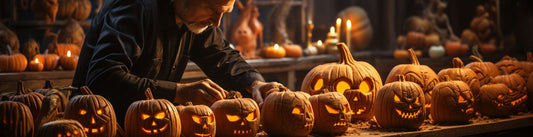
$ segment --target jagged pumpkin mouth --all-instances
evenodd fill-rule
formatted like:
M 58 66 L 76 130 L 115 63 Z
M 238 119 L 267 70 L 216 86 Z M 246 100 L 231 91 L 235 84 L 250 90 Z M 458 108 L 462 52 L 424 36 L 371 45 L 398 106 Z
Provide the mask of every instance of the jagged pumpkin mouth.
M 141 127 L 141 130 L 146 133 L 149 134 L 153 134 L 151 133 L 156 134 L 159 132 L 161 132 L 165 130 L 168 126 L 168 124 L 165 124 L 164 126 L 158 129 L 154 129 L 150 130 L 146 129 L 143 127 Z
M 473 108 L 467 108 L 469 109 L 464 110 L 466 109 L 461 109 L 462 112 L 468 114 L 473 114 L 474 110 Z
M 98 128 L 88 128 L 84 127 L 84 132 L 93 134 L 102 133 L 104 130 L 104 126 L 102 126 Z
M 527 98 L 527 95 L 525 95 L 511 102 L 510 103 L 511 106 L 515 106 L 515 105 L 523 103 Z M 497 104 L 498 107 L 502 107 L 506 104 L 498 102 L 497 100 L 493 100 L 494 103 Z M 498 98 L 503 98 L 502 95 L 499 95 Z
M 352 114 L 360 115 L 361 114 L 365 112 L 367 108 L 365 107 L 361 108 L 363 109 L 357 109 L 357 112 L 354 113 L 352 109 Z
M 199 137 L 209 137 L 212 135 L 209 133 L 204 134 L 202 133 L 195 133 L 193 134 Z
M 248 129 L 250 130 L 234 130 L 234 134 L 237 135 L 241 135 L 248 134 L 252 133 L 252 129 Z
M 397 114 L 401 116 L 401 118 L 406 119 L 415 119 L 419 117 L 417 116 L 421 113 L 421 109 L 417 110 L 419 111 L 413 112 L 404 112 L 400 110 L 396 109 L 394 110 L 398 113 Z
M 336 122 L 338 123 L 334 123 L 334 125 L 335 127 L 340 126 L 345 127 L 347 125 L 346 122 Z

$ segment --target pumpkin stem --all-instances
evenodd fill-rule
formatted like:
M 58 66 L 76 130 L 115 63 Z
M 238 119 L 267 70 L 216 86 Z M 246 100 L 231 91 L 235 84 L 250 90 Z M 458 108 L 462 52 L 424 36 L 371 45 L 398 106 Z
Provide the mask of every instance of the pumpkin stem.
M 482 62 L 484 61 L 480 58 L 476 56 L 472 55 L 471 54 L 470 59 L 471 59 L 476 62 Z
M 531 52 L 527 52 L 527 62 L 533 62 L 533 53 Z
M 453 67 L 456 68 L 464 68 L 464 65 L 461 59 L 457 57 L 453 58 Z
M 149 100 L 154 100 L 154 97 L 153 96 L 150 88 L 147 88 L 144 93 L 145 93 L 145 95 L 148 101 Z
M 186 106 L 193 106 L 193 103 L 189 101 L 190 102 L 186 102 L 185 105 Z
M 512 57 L 511 57 L 507 55 L 504 56 L 504 58 L 503 56 L 501 60 L 513 60 Z
M 17 95 L 22 95 L 27 93 L 25 87 L 24 89 L 24 84 L 22 80 L 19 80 L 18 84 L 17 85 Z
M 45 84 L 43 88 L 44 89 L 53 89 L 53 88 L 52 84 L 50 80 L 45 80 Z
M 93 95 L 92 91 L 86 86 L 84 86 L 80 88 L 81 91 L 83 95 Z
M 405 81 L 405 76 L 402 74 L 398 74 L 397 77 L 398 77 L 398 81 L 403 82 Z
M 337 46 L 340 57 L 339 64 L 342 64 L 355 65 L 356 62 L 353 58 L 353 57 L 345 43 L 339 43 L 335 45 Z
M 414 50 L 411 48 L 408 49 L 410 59 L 412 64 L 415 65 L 420 65 L 419 61 Z

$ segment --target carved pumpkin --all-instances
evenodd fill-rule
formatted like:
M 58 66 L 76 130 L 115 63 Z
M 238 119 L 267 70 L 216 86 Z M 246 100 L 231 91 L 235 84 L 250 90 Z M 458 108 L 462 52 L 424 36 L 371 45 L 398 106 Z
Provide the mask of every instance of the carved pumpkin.
M 194 105 L 190 102 L 188 102 L 186 106 L 181 106 L 181 105 L 176 107 L 178 111 L 180 116 L 180 120 L 183 126 L 182 127 L 182 136 L 189 137 L 197 136 L 200 137 L 212 137 L 215 135 L 216 131 L 216 123 L 215 116 L 213 112 L 208 106 L 202 105 Z
M 306 92 L 312 95 L 318 94 L 324 92 L 338 92 L 346 96 L 350 104 L 351 108 L 355 111 L 361 112 L 352 116 L 352 119 L 365 120 L 371 119 L 373 115 L 372 109 L 375 96 L 377 91 L 383 86 L 379 74 L 375 68 L 366 62 L 360 61 L 355 61 L 349 51 L 347 46 L 343 43 L 339 43 L 337 46 L 339 50 L 340 59 L 338 63 L 331 63 L 320 65 L 309 71 L 303 81 L 301 88 L 303 92 Z
M 425 118 L 426 114 L 426 109 L 424 109 L 425 99 L 423 91 L 421 87 L 417 84 L 413 82 L 406 81 L 403 75 L 399 75 L 399 81 L 394 82 L 386 84 L 380 90 L 377 96 L 374 109 L 375 113 L 375 117 L 380 126 L 384 128 L 402 128 L 417 129 L 423 122 Z
M 286 56 L 289 57 L 293 57 L 298 58 L 296 57 L 301 57 L 303 53 L 302 49 L 300 45 L 294 45 L 286 44 L 288 45 L 284 45 L 283 48 L 284 48 L 286 52 Z
M 474 98 L 472 93 L 468 85 L 462 81 L 453 80 L 455 81 L 449 81 L 441 82 L 435 86 L 433 92 L 432 97 L 431 104 L 433 104 L 430 111 L 432 119 L 436 122 L 441 123 L 468 123 L 468 120 L 474 116 L 474 110 L 473 106 Z
M 453 64 L 454 68 L 449 68 L 443 69 L 438 73 L 439 79 L 440 81 L 445 80 L 447 76 L 448 77 L 452 80 L 459 80 L 464 82 L 468 84 L 473 93 L 474 96 L 477 96 L 479 92 L 480 84 L 480 83 L 475 72 L 470 69 L 466 68 L 464 68 L 464 65 L 461 59 L 457 57 L 456 57 L 454 58 L 453 59 Z
M 509 56 L 505 56 L 498 62 L 494 64 L 503 72 L 509 74 L 514 73 L 518 74 L 524 78 L 524 79 L 528 77 L 528 75 L 527 71 L 520 63 L 516 58 L 513 58 Z
M 496 65 L 494 63 L 490 62 L 484 62 L 479 58 L 473 55 L 470 56 L 470 58 L 475 62 L 472 62 L 466 65 L 465 68 L 468 68 L 474 71 L 477 75 L 477 77 L 481 85 L 484 85 L 489 83 L 493 77 L 500 75 L 500 71 Z
M 263 49 L 264 51 L 263 50 L 265 57 L 270 58 L 281 58 L 285 57 L 286 53 L 285 49 L 281 47 L 277 44 L 273 45 L 275 46 L 270 46 Z
M 78 95 L 70 99 L 66 109 L 64 118 L 76 120 L 81 123 L 83 127 L 83 131 L 89 136 L 96 137 L 111 137 L 116 135 L 117 125 L 115 113 L 112 104 L 107 100 L 103 97 L 99 95 L 93 95 L 89 88 L 85 86 L 80 88 L 82 95 Z
M 309 94 L 302 92 L 297 92 L 286 91 L 282 92 L 275 92 L 267 96 L 262 107 L 261 112 L 262 112 L 261 119 L 264 131 L 270 136 L 307 136 L 312 130 L 314 122 L 314 117 L 312 107 L 309 101 Z
M 42 105 L 43 95 L 33 92 L 30 91 L 24 87 L 24 83 L 21 81 L 19 81 L 17 85 L 17 92 L 15 95 L 11 96 L 9 100 L 12 101 L 20 102 L 26 105 L 30 110 L 32 114 L 32 118 L 34 118 L 35 121 L 37 117 L 38 117 L 38 113 L 40 112 Z M 33 123 L 37 123 L 38 122 L 34 121 Z
M 521 77 L 517 74 L 511 74 L 507 75 L 500 75 L 493 78 L 492 83 L 500 83 L 504 84 L 510 89 L 508 94 L 505 97 L 513 108 L 512 111 L 513 113 L 524 112 L 527 110 L 527 92 L 526 81 Z
M 2 54 L 0 56 L 0 65 L 0 72 L 21 72 L 25 70 L 27 66 L 28 62 L 26 58 L 23 54 L 11 52 L 11 47 L 10 49 L 9 45 L 4 45 L 7 49 L 7 53 L 6 55 Z
M 54 120 L 61 119 L 68 103 L 68 97 L 61 92 L 61 91 L 54 89 L 50 89 L 45 91 L 44 94 L 44 98 L 43 98 L 41 111 L 39 113 L 35 123 L 33 123 L 39 127 L 41 125 Z
M 133 102 L 129 107 L 126 113 L 125 122 L 125 131 L 127 137 L 148 137 L 146 136 L 162 137 L 166 136 L 177 137 L 181 135 L 181 124 L 180 117 L 176 108 L 172 103 L 167 100 L 163 99 L 154 99 L 151 90 L 148 88 L 145 93 L 147 100 L 141 100 Z
M 0 136 L 5 137 L 32 137 L 34 133 L 34 129 L 33 118 L 30 109 L 25 105 L 23 103 L 11 101 L 0 101 L 0 120 L 1 118 L 0 127 Z
M 343 18 L 341 19 L 344 20 L 341 24 L 344 29 L 341 28 L 341 31 L 343 31 L 341 35 L 346 36 L 346 32 L 344 32 L 348 29 L 344 28 L 344 27 L 348 26 L 345 24 L 347 20 L 351 20 L 352 24 L 352 28 L 350 30 L 351 35 L 350 37 L 351 45 L 347 45 L 351 48 L 349 49 L 358 50 L 362 50 L 368 46 L 373 37 L 373 30 L 371 22 L 367 15 L 366 11 L 362 8 L 358 6 L 352 6 L 340 11 L 337 15 L 337 17 Z M 342 41 L 346 41 L 346 37 L 342 37 L 341 39 Z
M 31 39 L 29 40 L 25 43 L 24 44 L 23 49 L 24 47 L 23 52 L 24 56 L 25 55 L 28 60 L 28 61 L 32 61 L 28 59 L 33 59 L 35 55 L 39 54 L 40 52 L 40 45 L 33 39 Z
M 414 49 L 409 49 L 411 64 L 401 64 L 394 67 L 390 72 L 386 79 L 385 83 L 389 83 L 400 80 L 398 79 L 398 75 L 403 75 L 406 81 L 410 81 L 418 84 L 422 89 L 424 93 L 426 103 L 425 106 L 426 111 L 428 115 L 431 107 L 431 95 L 434 87 L 439 81 L 437 74 L 429 67 L 425 65 L 420 65 L 420 64 L 413 50 Z
M 527 85 L 528 105 L 530 110 L 533 110 L 533 73 L 531 73 L 528 78 L 527 81 Z
M 341 94 L 337 92 L 329 92 L 327 93 L 314 95 L 309 98 L 314 112 L 315 120 L 312 132 L 320 134 L 331 135 L 336 135 L 344 133 L 348 128 L 348 124 L 351 120 L 352 110 L 351 110 L 348 102 L 345 97 Z
M 501 84 L 499 83 L 497 84 L 487 84 L 481 87 L 479 95 L 476 101 L 479 107 L 480 108 L 475 110 L 479 112 L 483 115 L 485 115 L 491 117 L 506 117 L 512 114 L 513 114 L 515 108 L 511 103 L 513 100 L 510 95 L 511 91 L 505 84 Z
M 54 70 L 57 66 L 60 58 L 59 57 L 57 54 L 52 54 L 48 53 L 48 50 L 45 50 L 44 54 L 38 54 L 33 58 L 37 58 L 43 65 L 44 63 L 44 70 L 49 71 Z
M 251 137 L 255 137 L 258 131 L 260 122 L 260 118 L 261 114 L 258 106 L 256 102 L 249 98 L 243 98 L 237 97 L 241 94 L 237 94 L 229 97 L 233 97 L 233 99 L 226 99 L 220 100 L 211 105 L 211 109 L 215 116 L 216 120 L 216 124 L 217 130 L 216 135 L 224 137 L 228 136 Z
M 86 133 L 83 131 L 83 127 L 78 121 L 72 120 L 56 120 L 42 125 L 38 130 L 36 134 L 37 137 L 87 137 Z

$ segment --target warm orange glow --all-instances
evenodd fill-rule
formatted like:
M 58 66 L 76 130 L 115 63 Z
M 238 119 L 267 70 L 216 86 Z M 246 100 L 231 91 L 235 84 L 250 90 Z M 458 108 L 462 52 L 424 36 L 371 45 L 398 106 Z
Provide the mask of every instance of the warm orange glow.
M 212 123 L 214 120 L 214 115 L 212 114 L 208 117 L 207 122 L 208 123 Z
M 226 114 L 228 121 L 232 122 L 236 122 L 236 121 L 240 120 L 240 117 L 236 115 L 234 115 Z
M 95 124 L 96 123 L 94 117 L 91 117 L 91 124 Z
M 346 24 L 347 26 L 347 30 L 350 30 L 352 26 L 351 20 L 348 19 Z
M 336 24 L 341 24 L 342 21 L 341 18 L 337 18 L 336 20 Z
M 39 62 L 38 58 L 35 58 L 35 63 L 39 63 Z
M 156 114 L 155 117 L 157 119 L 162 119 L 166 117 L 164 116 L 166 116 L 164 112 L 160 112 Z
M 325 105 L 325 107 L 328 112 L 328 113 L 333 114 L 337 114 L 341 111 L 334 108 L 329 106 L 330 105 Z
M 335 29 L 332 25 L 330 28 L 330 33 L 335 33 Z
M 192 115 L 192 118 L 195 123 L 200 124 L 201 123 L 201 119 L 200 116 L 194 115 Z
M 458 101 L 459 102 L 464 102 L 466 100 L 461 96 L 459 96 Z
M 150 115 L 144 114 L 141 115 L 142 120 L 144 120 L 150 117 Z
M 367 93 L 370 91 L 370 87 L 368 83 L 366 82 L 368 81 L 362 81 L 359 86 L 360 91 L 366 94 Z
M 84 115 L 88 112 L 86 110 L 82 109 L 80 109 L 79 113 L 80 115 Z
M 100 115 L 104 114 L 103 113 L 102 109 L 98 109 L 100 110 L 97 110 L 97 114 Z
M 251 113 L 250 112 L 246 118 L 248 121 L 254 120 L 255 118 L 255 114 L 256 113 L 252 112 Z
M 313 89 L 313 90 L 317 91 L 315 90 L 319 90 L 322 89 L 323 85 L 323 78 L 319 78 L 315 83 Z
M 69 49 L 67 52 L 67 57 L 71 57 L 71 51 Z
M 336 91 L 342 94 L 346 91 L 344 90 L 350 89 L 351 87 L 349 83 L 347 81 L 341 80 L 342 81 L 337 82 L 336 87 Z
M 275 44 L 274 47 L 274 49 L 277 49 L 275 50 L 279 49 L 279 45 L 277 44 Z
M 297 107 L 293 108 L 293 109 L 291 113 L 294 114 L 300 114 L 301 112 L 301 108 Z
M 394 101 L 396 101 L 400 102 L 401 101 L 399 97 L 396 95 L 394 95 Z
M 322 46 L 323 42 L 320 40 L 318 40 L 317 43 L 318 46 Z

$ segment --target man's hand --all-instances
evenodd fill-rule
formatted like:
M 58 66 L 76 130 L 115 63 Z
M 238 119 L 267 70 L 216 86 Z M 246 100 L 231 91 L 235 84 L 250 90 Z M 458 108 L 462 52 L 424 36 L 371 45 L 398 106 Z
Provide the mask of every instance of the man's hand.
M 222 99 L 226 98 L 228 92 L 215 83 L 208 79 L 203 79 L 205 80 L 202 80 L 190 83 L 177 83 L 177 88 L 176 95 L 174 101 L 175 103 L 184 104 L 189 101 L 193 103 L 194 104 L 203 104 L 209 106 L 215 102 Z
M 247 89 L 247 91 L 252 94 L 253 99 L 255 100 L 257 104 L 261 107 L 265 98 L 272 93 L 282 91 L 287 89 L 285 86 L 279 83 L 275 82 L 270 82 L 254 81 Z

